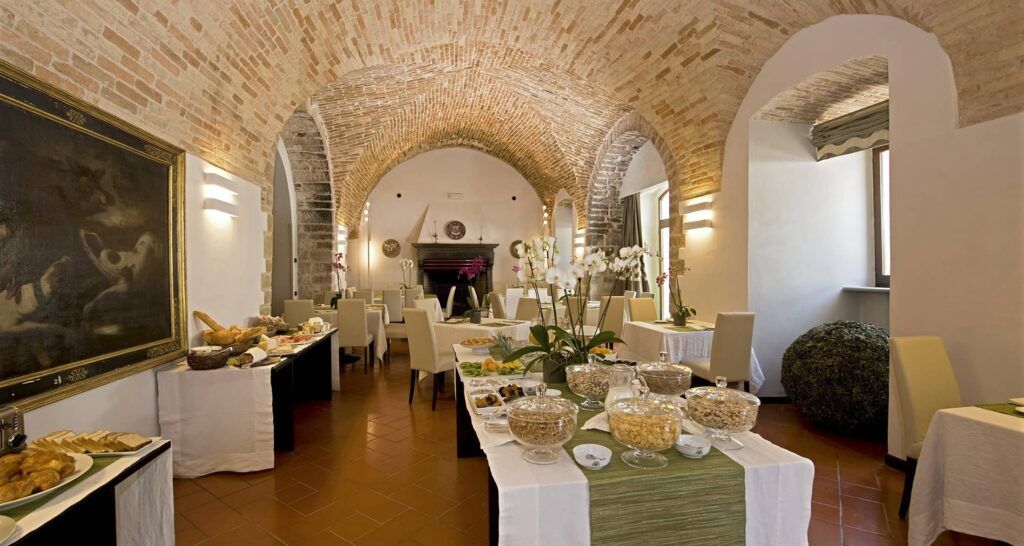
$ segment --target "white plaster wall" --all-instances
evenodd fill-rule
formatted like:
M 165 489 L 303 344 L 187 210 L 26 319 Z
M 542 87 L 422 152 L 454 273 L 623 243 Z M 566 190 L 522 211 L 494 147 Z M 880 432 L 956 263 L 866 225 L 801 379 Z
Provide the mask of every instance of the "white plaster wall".
M 637 150 L 625 173 L 620 191 L 620 197 L 624 197 L 641 191 L 649 187 L 667 180 L 667 176 L 663 160 L 652 142 L 648 141 Z
M 266 220 L 260 209 L 260 191 L 256 186 L 216 168 L 196 156 L 186 155 L 186 274 L 190 339 L 193 345 L 201 343 L 198 333 L 202 330 L 190 315 L 194 309 L 202 309 L 226 324 L 247 324 L 250 317 L 256 316 L 262 302 L 261 275 L 265 268 L 263 249 L 263 232 Z M 26 429 L 30 437 L 37 437 L 57 429 L 66 428 L 84 431 L 102 428 L 135 432 L 151 435 L 159 434 L 155 370 L 147 370 L 101 387 L 26 413 Z M 239 182 L 237 199 L 241 212 L 237 219 L 202 210 L 204 170 L 214 170 Z
M 411 244 L 421 238 L 421 233 L 433 232 L 432 219 L 435 214 L 438 219 L 439 243 L 454 243 L 443 234 L 445 218 L 459 220 L 466 224 L 468 233 L 461 242 L 477 243 L 480 232 L 480 223 L 484 225 L 484 242 L 499 244 L 495 251 L 494 282 L 510 284 L 515 280 L 511 268 L 516 261 L 509 252 L 510 242 L 519 239 L 526 240 L 541 234 L 543 217 L 541 201 L 529 183 L 512 167 L 498 159 L 478 151 L 462 148 L 446 148 L 421 154 L 396 166 L 384 176 L 369 196 L 370 210 L 369 226 L 364 222 L 360 228 L 360 238 L 349 242 L 348 262 L 352 269 L 348 276 L 349 286 L 384 288 L 402 281 L 399 260 L 406 257 L 415 260 L 417 254 Z M 381 244 L 391 237 L 402 244 L 401 254 L 394 258 L 385 258 L 381 252 Z M 371 240 L 369 246 L 370 266 L 368 279 L 366 265 L 368 232 Z M 462 193 L 462 200 L 449 200 L 448 193 Z M 431 218 L 426 218 L 428 207 L 431 211 Z
M 805 124 L 753 121 L 750 126 L 749 157 L 749 176 L 750 186 L 749 265 L 750 271 L 749 308 L 757 314 L 753 347 L 767 379 L 758 394 L 765 396 L 785 395 L 780 382 L 781 358 L 788 345 L 810 328 L 829 321 L 858 319 L 859 307 L 841 289 L 845 285 L 863 286 L 873 282 L 873 239 L 870 152 L 860 152 L 817 162 L 809 136 L 810 126 Z
M 742 104 L 727 139 L 721 192 L 715 196 L 714 229 L 702 236 L 689 237 L 683 254 L 693 271 L 688 272 L 686 294 L 700 312 L 698 318 L 708 320 L 717 312 L 748 307 L 747 217 L 748 213 L 747 142 L 750 116 L 773 96 L 811 75 L 853 58 L 879 54 L 890 59 L 892 266 L 891 335 L 936 334 L 944 337 L 965 403 L 1002 400 L 1024 390 L 1024 289 L 1022 180 L 1024 176 L 1024 115 L 1016 115 L 956 130 L 956 101 L 951 64 L 934 36 L 896 18 L 880 16 L 835 16 L 798 32 L 764 65 Z M 902 456 L 902 450 L 889 448 L 894 455 Z M 890 429 L 890 447 L 895 441 Z

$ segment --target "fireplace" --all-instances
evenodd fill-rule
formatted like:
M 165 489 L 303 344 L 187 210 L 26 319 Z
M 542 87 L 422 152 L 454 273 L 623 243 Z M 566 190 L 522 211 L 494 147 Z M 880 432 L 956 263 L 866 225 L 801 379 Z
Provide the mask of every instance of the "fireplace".
M 498 244 L 455 244 L 433 243 L 414 243 L 417 253 L 418 280 L 424 287 L 425 293 L 436 293 L 442 305 L 446 306 L 449 289 L 454 286 L 456 290 L 453 305 L 453 315 L 460 315 L 469 308 L 469 296 L 468 287 L 473 286 L 483 305 L 487 294 L 492 290 L 493 284 L 492 272 L 494 260 L 494 250 Z M 459 274 L 459 270 L 470 265 L 473 259 L 482 256 L 485 263 L 485 269 L 475 279 L 470 280 Z

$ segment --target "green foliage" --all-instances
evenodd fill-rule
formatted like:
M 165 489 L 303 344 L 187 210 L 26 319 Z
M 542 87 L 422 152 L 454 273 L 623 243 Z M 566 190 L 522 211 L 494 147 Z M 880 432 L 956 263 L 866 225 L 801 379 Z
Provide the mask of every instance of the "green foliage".
M 879 327 L 854 321 L 836 321 L 812 328 L 793 342 L 783 355 L 781 374 L 782 383 L 789 398 L 814 425 L 848 435 L 880 437 L 885 435 L 888 409 L 888 378 L 889 360 L 887 331 Z
M 546 326 L 542 324 L 532 326 L 530 330 L 536 344 L 523 347 L 509 354 L 504 358 L 504 362 L 510 362 L 524 357 L 524 375 L 530 371 L 535 364 L 541 364 L 549 358 L 563 366 L 570 364 L 586 362 L 590 349 L 610 343 L 621 343 L 622 339 L 616 338 L 613 331 L 602 331 L 589 338 L 574 335 L 557 326 Z
M 489 350 L 491 357 L 497 360 L 504 361 L 507 356 L 515 352 L 516 349 L 512 338 L 503 333 L 499 332 L 494 337 L 494 343 Z

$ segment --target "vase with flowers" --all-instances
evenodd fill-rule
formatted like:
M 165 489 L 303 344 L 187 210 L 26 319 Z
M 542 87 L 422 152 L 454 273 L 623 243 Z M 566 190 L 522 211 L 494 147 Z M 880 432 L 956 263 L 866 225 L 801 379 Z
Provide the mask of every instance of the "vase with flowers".
M 670 268 L 668 274 L 671 279 L 670 300 L 673 325 L 678 326 L 686 326 L 689 318 L 696 315 L 696 310 L 691 306 L 684 304 L 678 278 L 674 273 L 674 268 Z M 659 287 L 663 285 L 665 281 L 662 277 L 667 273 L 662 273 L 659 277 Z
M 348 271 L 348 267 L 344 262 L 344 254 L 339 252 L 334 255 L 334 258 L 331 263 L 331 272 L 327 275 L 332 278 L 334 284 L 335 292 L 331 299 L 330 304 L 332 308 L 337 308 L 337 301 L 342 298 L 342 292 L 344 289 L 344 274 Z
M 470 281 L 474 281 L 486 268 L 486 260 L 481 256 L 477 256 L 472 260 L 468 266 L 462 268 L 458 271 L 459 276 L 463 276 Z M 468 316 L 472 324 L 480 324 L 483 316 L 483 310 L 480 306 L 478 300 L 474 306 L 473 300 L 468 300 L 469 307 L 463 316 Z
M 415 265 L 412 259 L 404 258 L 399 261 L 402 272 L 402 282 L 401 287 L 403 290 L 412 288 L 412 271 Z

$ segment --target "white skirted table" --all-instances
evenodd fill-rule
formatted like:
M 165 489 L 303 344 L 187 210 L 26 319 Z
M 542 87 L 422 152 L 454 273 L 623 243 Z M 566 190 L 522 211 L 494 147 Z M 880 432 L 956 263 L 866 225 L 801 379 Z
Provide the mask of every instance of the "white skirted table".
M 367 326 L 367 332 L 374 337 L 375 357 L 383 362 L 387 351 L 385 327 L 390 323 L 390 317 L 386 306 L 379 304 L 368 304 L 365 309 Z M 316 308 L 314 313 L 333 326 L 338 327 L 337 310 L 329 308 Z M 335 372 L 333 386 L 335 390 L 340 390 L 340 376 Z
M 483 319 L 481 324 L 472 324 L 467 320 L 463 322 L 439 322 L 434 324 L 434 329 L 439 355 L 443 358 L 453 358 L 452 346 L 464 339 L 476 337 L 492 337 L 499 332 L 517 341 L 528 340 L 531 323 L 523 321 L 496 319 Z
M 1024 459 L 1024 417 L 1004 414 L 977 406 L 941 410 L 935 414 L 929 426 L 918 462 L 909 511 L 909 545 L 930 545 L 943 530 L 951 530 L 1016 544 L 1024 539 Z
M 679 331 L 671 329 L 671 324 L 663 325 L 637 321 L 631 321 L 624 324 L 621 337 L 623 344 L 617 345 L 618 356 L 623 359 L 645 361 L 657 361 L 660 352 L 668 352 L 670 361 L 677 362 L 689 359 L 705 359 L 710 357 L 714 334 L 713 324 L 696 321 L 691 321 L 687 324 L 695 331 Z M 751 391 L 755 393 L 764 382 L 764 375 L 752 348 L 750 363 L 750 381 Z

